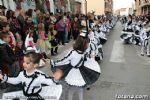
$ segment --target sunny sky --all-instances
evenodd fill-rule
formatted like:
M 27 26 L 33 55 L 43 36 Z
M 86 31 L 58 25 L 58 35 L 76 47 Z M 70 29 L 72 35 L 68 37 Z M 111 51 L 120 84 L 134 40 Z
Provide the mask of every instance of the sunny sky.
M 119 9 L 117 8 L 130 7 L 132 6 L 132 3 L 134 3 L 134 0 L 114 0 L 114 10 Z

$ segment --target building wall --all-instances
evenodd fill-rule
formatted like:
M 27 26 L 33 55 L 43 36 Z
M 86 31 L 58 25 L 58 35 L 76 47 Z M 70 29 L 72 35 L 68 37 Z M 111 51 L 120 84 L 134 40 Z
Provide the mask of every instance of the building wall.
M 81 13 L 81 3 L 80 2 L 76 2 L 75 5 L 75 13 L 77 13 L 77 14 Z
M 105 13 L 109 12 L 110 13 L 114 12 L 113 11 L 113 0 L 105 0 Z
M 88 12 L 95 11 L 95 14 L 104 14 L 104 0 L 87 0 L 88 4 L 87 2 L 88 10 Z
M 81 11 L 84 15 L 86 12 L 85 6 L 86 8 L 85 2 L 86 1 L 82 0 L 81 9 Z
M 133 9 L 131 8 L 121 8 L 117 10 L 116 9 L 115 15 L 126 16 L 130 15 L 128 14 L 132 15 L 133 13 Z
M 120 10 L 120 15 L 122 16 L 126 15 L 124 16 L 128 16 L 130 14 L 129 10 L 130 12 L 130 8 L 124 8 L 124 10 Z
M 69 0 L 70 2 L 70 11 L 75 14 L 80 13 L 85 14 L 85 0 Z
M 136 15 L 140 15 L 141 13 L 140 0 L 136 0 L 135 3 L 136 8 L 135 6 L 136 9 Z
M 136 15 L 142 15 L 149 14 L 150 12 L 150 0 L 135 0 L 135 4 L 136 8 L 135 6 L 136 10 Z

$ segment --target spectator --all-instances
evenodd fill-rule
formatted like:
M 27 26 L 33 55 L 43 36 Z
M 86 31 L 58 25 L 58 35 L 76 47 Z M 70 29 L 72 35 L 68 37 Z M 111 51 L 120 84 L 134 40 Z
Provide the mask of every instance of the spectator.
M 16 19 L 16 14 L 13 10 L 11 18 L 12 20 L 10 22 L 10 30 L 15 34 L 19 34 L 21 37 L 22 39 L 21 32 L 21 27 L 17 18 Z
M 14 49 L 16 45 L 16 40 L 13 34 L 10 30 L 9 23 L 5 22 L 1 22 L 0 25 L 1 23 L 1 30 L 2 32 L 6 32 L 9 33 L 10 37 L 10 42 L 9 43 L 10 47 L 14 50 Z
M 23 41 L 25 41 L 25 37 L 26 37 L 25 33 L 23 31 L 25 27 L 25 12 L 22 8 L 22 10 L 20 10 L 20 12 L 17 18 L 21 28 L 21 34 Z
M 61 41 L 62 45 L 66 45 L 64 44 L 65 42 L 65 30 L 66 24 L 64 23 L 63 16 L 60 16 L 58 22 L 56 24 L 56 28 L 58 32 L 59 40 Z
M 19 61 L 20 70 L 23 70 L 23 58 L 24 54 L 23 41 L 22 40 L 18 40 L 16 45 L 15 52 L 15 56 L 16 56 L 18 61 Z
M 18 63 L 19 65 L 19 63 L 16 62 L 17 60 L 15 55 L 13 51 L 9 45 L 10 40 L 10 36 L 8 32 L 1 32 L 0 37 L 0 48 L 1 46 L 0 53 L 1 51 L 0 56 L 0 63 L 2 64 L 0 64 L 2 68 L 1 67 L 2 71 L 3 71 L 6 66 L 8 69 L 6 73 L 8 73 L 9 76 L 17 76 L 20 70 L 19 67 Z
M 52 47 L 51 50 L 51 54 L 52 56 L 57 54 L 58 52 L 57 53 L 58 47 L 58 35 L 57 37 L 58 34 L 56 30 L 54 30 L 54 27 L 52 23 L 51 23 L 49 27 L 49 30 L 48 37 Z
M 0 13 L 1 15 L 5 16 L 5 13 L 6 7 L 2 5 L 0 5 L 0 9 L 2 10 L 2 13 Z
M 55 24 L 56 23 L 56 19 L 53 13 L 51 11 L 50 15 L 51 23 Z
M 44 58 L 48 58 L 48 56 L 47 56 L 50 52 L 49 51 L 51 48 L 51 44 L 49 42 L 47 37 L 45 36 L 44 25 L 45 24 L 42 23 L 38 24 L 38 38 L 39 36 L 37 43 L 40 49 L 41 53 L 43 53 L 44 57 Z
M 80 27 L 80 22 L 78 18 L 76 17 L 75 17 L 72 23 L 73 30 L 72 28 L 73 32 L 72 31 L 73 36 L 73 38 L 75 41 L 79 33 Z

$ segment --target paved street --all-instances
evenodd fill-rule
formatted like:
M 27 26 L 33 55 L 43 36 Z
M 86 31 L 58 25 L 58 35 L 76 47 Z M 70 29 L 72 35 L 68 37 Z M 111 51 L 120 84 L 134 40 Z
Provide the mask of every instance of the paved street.
M 140 54 L 140 47 L 132 45 L 123 45 L 120 40 L 119 38 L 121 30 L 122 30 L 121 25 L 120 23 L 117 23 L 116 27 L 113 29 L 108 37 L 108 41 L 104 46 L 103 48 L 104 52 L 104 61 L 100 63 L 100 64 L 102 71 L 101 77 L 99 79 L 91 88 L 89 91 L 85 90 L 84 96 L 84 100 L 116 100 L 115 96 L 118 94 L 119 95 L 149 95 L 150 97 L 150 78 L 149 80 L 150 74 L 150 59 L 146 57 L 141 57 Z M 62 58 L 71 48 L 73 41 L 72 42 L 68 44 L 64 47 L 59 48 L 59 54 L 57 57 L 53 57 L 53 59 L 55 59 Z M 47 66 L 43 68 L 40 69 L 50 75 L 49 67 Z M 74 100 L 78 100 L 78 96 L 75 96 Z M 148 99 L 141 99 L 144 100 L 150 100 Z M 130 100 L 128 99 L 123 99 L 126 100 Z
M 140 54 L 140 47 L 132 45 L 125 45 L 121 44 L 119 37 L 120 36 L 121 26 L 120 28 L 121 24 L 119 22 L 116 27 L 111 32 L 109 38 L 108 36 L 108 41 L 104 47 L 104 55 L 105 59 L 104 60 L 101 64 L 102 74 L 98 82 L 94 85 L 92 87 L 90 91 L 86 91 L 85 94 L 85 100 L 116 100 L 115 98 L 116 94 L 123 95 L 149 95 L 150 93 L 150 82 L 149 78 L 150 74 L 149 75 L 150 69 L 150 59 L 146 57 L 141 57 Z M 130 100 L 128 99 L 123 99 L 126 100 Z M 141 99 L 144 100 L 148 100 L 146 99 Z
M 100 65 L 102 70 L 102 74 L 98 81 L 92 86 L 91 87 L 90 91 L 85 90 L 84 96 L 84 100 L 116 100 L 115 96 L 118 94 L 119 95 L 149 95 L 150 97 L 150 79 L 149 81 L 150 73 L 150 59 L 147 57 L 141 57 L 140 54 L 140 48 L 139 46 L 131 45 L 123 45 L 120 40 L 119 38 L 122 28 L 120 23 L 117 23 L 116 27 L 113 29 L 108 37 L 108 41 L 104 46 L 104 60 Z M 60 58 L 65 54 L 66 54 L 68 50 L 69 52 L 68 47 L 70 50 L 71 46 L 71 42 L 66 48 L 60 49 L 60 52 L 64 52 L 60 54 L 61 56 L 55 58 Z M 78 98 L 76 95 L 74 100 L 78 100 Z M 147 99 L 141 99 L 144 100 L 149 100 Z M 128 99 L 123 99 L 126 100 L 130 100 Z

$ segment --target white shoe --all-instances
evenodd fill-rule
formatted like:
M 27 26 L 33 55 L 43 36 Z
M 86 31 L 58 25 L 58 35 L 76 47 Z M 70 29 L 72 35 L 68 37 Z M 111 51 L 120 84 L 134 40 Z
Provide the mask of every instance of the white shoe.
M 47 64 L 42 60 L 44 59 L 41 59 L 39 65 L 39 67 L 43 67 Z

